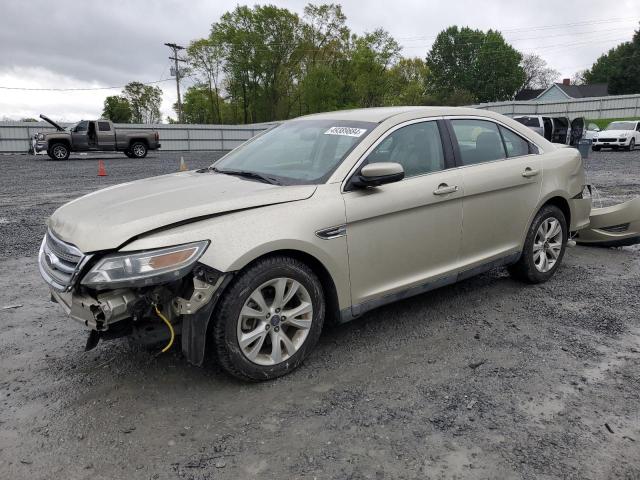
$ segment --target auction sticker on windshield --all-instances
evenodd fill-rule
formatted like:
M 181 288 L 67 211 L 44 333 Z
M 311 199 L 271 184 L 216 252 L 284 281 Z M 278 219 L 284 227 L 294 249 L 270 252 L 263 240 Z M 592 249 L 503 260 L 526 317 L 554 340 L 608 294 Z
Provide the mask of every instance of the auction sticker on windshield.
M 359 137 L 363 135 L 366 131 L 366 129 L 347 127 L 339 127 L 335 126 L 326 131 L 324 134 L 329 135 L 338 135 L 354 137 Z

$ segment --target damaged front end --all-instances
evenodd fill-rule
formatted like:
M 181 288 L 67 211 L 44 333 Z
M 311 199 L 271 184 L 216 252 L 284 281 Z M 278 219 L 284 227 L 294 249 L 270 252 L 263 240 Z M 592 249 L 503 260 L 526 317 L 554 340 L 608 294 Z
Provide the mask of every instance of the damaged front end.
M 172 337 L 174 331 L 181 336 L 183 353 L 189 362 L 196 365 L 203 365 L 207 327 L 217 300 L 231 277 L 197 262 L 208 246 L 208 241 L 198 242 L 150 251 L 86 255 L 74 246 L 61 240 L 49 230 L 42 243 L 39 255 L 39 271 L 50 287 L 52 299 L 61 305 L 69 316 L 91 329 L 86 348 L 90 349 L 96 346 L 99 340 L 131 335 L 144 343 L 158 343 Z

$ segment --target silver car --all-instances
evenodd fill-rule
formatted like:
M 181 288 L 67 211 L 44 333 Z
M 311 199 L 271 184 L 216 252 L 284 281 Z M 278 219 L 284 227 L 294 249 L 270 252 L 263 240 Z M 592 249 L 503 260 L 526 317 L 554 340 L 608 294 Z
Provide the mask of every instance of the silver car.
M 39 256 L 39 268 L 55 299 L 69 315 L 89 329 L 88 349 L 100 340 L 126 335 L 166 340 L 165 351 L 178 341 L 187 361 L 201 366 L 207 345 L 226 372 L 246 380 L 264 380 L 283 375 L 298 367 L 313 349 L 326 322 L 346 322 L 384 304 L 417 295 L 503 265 L 517 278 L 532 283 L 546 282 L 561 265 L 569 233 L 588 226 L 591 200 L 582 196 L 586 178 L 578 151 L 551 143 L 518 122 L 489 111 L 460 108 L 404 107 L 353 110 L 311 115 L 286 122 L 250 140 L 205 169 L 150 178 L 100 190 L 62 206 L 51 216 Z

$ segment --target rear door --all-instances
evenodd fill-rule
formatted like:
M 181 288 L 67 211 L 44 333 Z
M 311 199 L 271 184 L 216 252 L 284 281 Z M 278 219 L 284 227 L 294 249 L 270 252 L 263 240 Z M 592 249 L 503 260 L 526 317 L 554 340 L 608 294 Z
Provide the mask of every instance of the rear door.
M 101 120 L 97 122 L 97 131 L 98 145 L 99 149 L 104 150 L 115 150 L 115 135 L 113 130 L 109 121 L 103 121 Z
M 460 261 L 465 268 L 471 268 L 519 252 L 527 229 L 540 196 L 542 175 L 542 162 L 536 146 L 505 126 L 486 119 L 471 118 L 467 119 L 451 118 L 450 123 L 456 159 L 463 177 L 464 195 L 462 204 L 463 212 L 463 230 Z
M 425 284 L 430 281 L 455 271 L 460 248 L 462 217 L 462 178 L 460 170 L 453 168 L 453 154 L 450 142 L 443 144 L 442 139 L 447 134 L 445 125 L 434 120 L 422 120 L 400 125 L 389 132 L 370 149 L 363 164 L 378 162 L 399 162 L 405 170 L 405 180 L 373 188 L 344 191 L 347 225 L 347 235 L 352 301 L 356 305 Z

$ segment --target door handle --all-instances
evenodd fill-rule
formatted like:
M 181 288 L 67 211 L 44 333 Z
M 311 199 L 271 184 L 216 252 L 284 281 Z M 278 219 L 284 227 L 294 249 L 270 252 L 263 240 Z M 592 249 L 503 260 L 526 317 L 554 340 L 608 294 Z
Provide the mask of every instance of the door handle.
M 449 186 L 445 183 L 441 183 L 438 187 L 433 193 L 435 195 L 444 195 L 452 193 L 458 191 L 458 186 L 456 185 L 452 186 Z
M 527 167 L 522 174 L 523 177 L 528 178 L 533 177 L 539 174 L 539 170 L 537 169 L 534 170 L 529 167 Z

